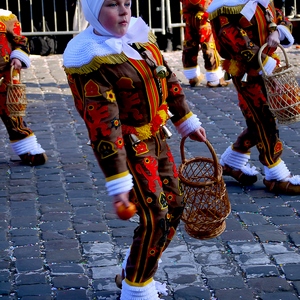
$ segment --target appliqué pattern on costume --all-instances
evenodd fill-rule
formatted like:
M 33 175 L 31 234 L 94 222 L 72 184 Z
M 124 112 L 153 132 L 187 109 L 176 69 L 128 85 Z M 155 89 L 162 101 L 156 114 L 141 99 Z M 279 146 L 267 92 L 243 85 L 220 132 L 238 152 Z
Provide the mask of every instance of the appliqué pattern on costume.
M 6 33 L 6 27 L 5 23 L 1 22 L 0 23 L 0 32 L 2 32 Z
M 283 148 L 281 141 L 280 143 L 280 141 L 276 141 L 278 142 L 275 144 L 274 150 L 274 154 L 276 154 L 284 149 Z
M 101 94 L 99 90 L 99 86 L 92 80 L 89 80 L 84 87 L 85 92 L 85 96 L 88 97 L 94 97 L 101 96 Z
M 137 145 L 133 147 L 134 151 L 136 152 L 136 156 L 138 156 L 146 153 L 150 151 L 149 150 L 146 143 L 142 141 L 140 141 Z
M 106 106 L 102 106 L 98 103 L 95 103 L 88 105 L 87 116 L 85 116 L 85 118 L 86 122 L 93 123 L 92 119 L 93 120 L 97 120 L 97 124 L 93 124 L 90 129 L 91 139 L 92 141 L 97 139 L 98 129 L 100 129 L 103 136 L 107 136 L 111 134 L 111 129 L 109 129 L 107 124 L 103 120 L 109 116 L 108 107 Z
M 168 206 L 167 198 L 166 197 L 165 193 L 161 193 L 159 198 L 158 200 L 162 210 L 167 208 Z
M 153 157 L 149 156 L 145 158 L 144 159 L 143 164 L 140 164 L 136 165 L 136 171 L 140 174 L 144 176 L 144 177 L 148 182 L 148 187 L 151 192 L 156 192 L 156 187 L 155 182 L 156 180 L 161 187 L 162 185 L 160 178 L 157 173 L 157 162 Z
M 182 89 L 180 85 L 178 84 L 172 84 L 171 88 L 170 88 L 169 92 L 173 94 L 171 95 L 177 95 L 181 93 L 182 91 Z
M 101 159 L 105 159 L 112 155 L 116 153 L 118 151 L 115 149 L 115 145 L 112 143 L 111 142 L 102 140 L 99 144 L 97 148 L 98 152 L 101 154 Z
M 124 141 L 122 137 L 118 137 L 115 143 L 115 144 L 118 149 L 122 149 L 124 146 Z
M 21 26 L 20 22 L 15 22 L 14 25 L 13 31 L 15 34 L 20 36 L 21 34 Z
M 178 173 L 177 168 L 175 163 L 174 158 L 170 150 L 169 146 L 168 145 L 168 150 L 166 154 L 167 154 L 168 157 L 170 162 L 172 162 L 173 166 L 173 174 L 174 178 L 177 178 L 178 177 Z
M 114 94 L 113 90 L 108 90 L 110 91 L 106 91 L 106 98 L 109 102 L 113 102 L 116 101 L 115 92 Z
M 121 126 L 121 123 L 119 119 L 115 118 L 114 118 L 111 120 L 112 128 L 116 129 Z

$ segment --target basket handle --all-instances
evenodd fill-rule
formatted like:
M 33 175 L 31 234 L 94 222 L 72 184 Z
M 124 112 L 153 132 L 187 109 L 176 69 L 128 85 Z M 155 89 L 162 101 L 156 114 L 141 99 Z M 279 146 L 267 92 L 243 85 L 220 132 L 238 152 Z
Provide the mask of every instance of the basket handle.
M 205 142 L 204 142 L 208 148 L 212 156 L 214 168 L 214 176 L 215 178 L 219 178 L 218 169 L 218 159 L 215 151 L 213 147 L 210 142 L 209 142 L 207 138 Z M 184 147 L 185 141 L 187 138 L 187 136 L 181 139 L 180 146 L 181 159 L 182 163 L 185 163 L 186 161 L 184 150 Z
M 263 51 L 266 47 L 268 44 L 266 43 L 262 45 L 258 53 L 258 61 L 264 75 L 265 76 L 267 76 L 267 74 L 264 68 L 262 63 L 261 56 Z M 289 62 L 287 54 L 284 48 L 281 44 L 278 44 L 278 46 L 282 51 L 284 55 L 285 59 L 286 66 L 290 65 L 289 64 Z
M 15 68 L 13 67 L 15 66 L 11 66 L 10 72 L 10 76 L 11 84 L 13 84 L 13 72 Z M 21 84 L 21 72 L 19 72 L 19 81 Z

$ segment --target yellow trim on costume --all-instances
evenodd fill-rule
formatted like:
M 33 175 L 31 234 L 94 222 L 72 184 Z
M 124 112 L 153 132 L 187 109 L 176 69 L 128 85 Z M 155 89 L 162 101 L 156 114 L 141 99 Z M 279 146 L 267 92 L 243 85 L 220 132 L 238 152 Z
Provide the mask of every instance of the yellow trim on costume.
M 209 19 L 211 20 L 217 17 L 222 14 L 239 14 L 243 8 L 245 6 L 243 5 L 238 5 L 233 7 L 227 6 L 223 6 L 214 11 L 209 14 Z
M 268 166 L 269 169 L 275 167 L 280 164 L 282 160 L 280 158 L 278 161 L 273 164 Z
M 66 74 L 79 74 L 81 75 L 90 73 L 99 69 L 99 67 L 103 64 L 120 64 L 125 62 L 129 59 L 128 58 L 123 52 L 119 54 L 112 54 L 104 56 L 97 56 L 95 57 L 88 63 L 79 67 L 72 67 L 68 68 L 64 66 L 63 67 Z M 141 48 L 141 46 L 146 46 L 150 43 L 154 43 L 156 42 L 156 38 L 154 34 L 150 31 L 149 32 L 148 36 L 149 42 L 145 43 L 136 43 L 137 48 Z
M 19 140 L 11 140 L 10 143 L 15 143 L 21 141 Z M 28 138 L 35 135 L 36 134 L 32 133 L 25 138 L 24 139 Z M 23 139 L 22 138 L 22 140 L 23 140 Z
M 128 285 L 138 287 L 144 287 L 153 281 L 153 278 L 151 278 L 145 282 L 141 283 L 137 283 L 129 281 L 126 277 L 125 280 L 125 281 Z
M 250 155 L 252 153 L 250 151 L 245 153 L 243 152 L 239 152 L 233 149 L 233 145 L 231 145 L 231 150 L 242 154 Z
M 179 126 L 180 125 L 185 121 L 190 118 L 193 114 L 194 113 L 190 112 L 187 114 L 177 122 L 173 124 L 176 126 Z
M 137 135 L 140 140 L 145 140 L 153 136 L 152 128 L 151 124 L 147 124 L 139 127 L 135 127 L 136 131 L 137 131 Z M 162 124 L 160 125 L 164 125 L 165 124 L 167 119 L 168 119 L 168 114 L 162 109 L 163 110 L 158 110 L 157 114 L 161 117 L 162 121 Z M 159 131 L 155 132 L 156 133 Z
M 125 171 L 121 173 L 105 178 L 106 182 L 107 182 L 120 178 L 127 176 L 129 173 L 128 169 L 127 171 Z

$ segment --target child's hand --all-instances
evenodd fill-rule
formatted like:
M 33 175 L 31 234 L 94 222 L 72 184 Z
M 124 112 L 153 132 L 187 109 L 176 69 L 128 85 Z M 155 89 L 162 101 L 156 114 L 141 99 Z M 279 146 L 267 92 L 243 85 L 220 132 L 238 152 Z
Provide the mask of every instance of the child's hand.
M 279 32 L 276 30 L 274 31 L 268 36 L 267 41 L 269 47 L 273 47 L 276 48 L 280 42 L 279 37 Z
M 11 62 L 11 66 L 15 67 L 14 68 L 14 69 L 19 70 L 22 68 L 22 64 L 20 60 L 16 58 L 13 58 Z
M 125 207 L 128 207 L 129 205 L 129 192 L 125 192 L 127 193 L 123 193 L 113 196 L 114 207 L 117 212 L 117 208 L 121 205 L 124 204 Z
M 189 137 L 193 140 L 195 140 L 201 142 L 205 142 L 206 140 L 206 133 L 204 128 L 203 127 L 199 127 L 199 128 L 190 134 Z

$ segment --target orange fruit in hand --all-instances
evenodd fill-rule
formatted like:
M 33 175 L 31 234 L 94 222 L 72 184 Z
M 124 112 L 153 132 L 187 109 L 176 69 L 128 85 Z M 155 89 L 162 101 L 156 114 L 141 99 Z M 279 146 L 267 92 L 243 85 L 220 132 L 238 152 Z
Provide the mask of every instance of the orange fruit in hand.
M 123 220 L 127 220 L 134 216 L 137 211 L 135 204 L 131 202 L 129 202 L 129 206 L 127 208 L 122 202 L 117 208 L 117 214 L 119 218 Z

